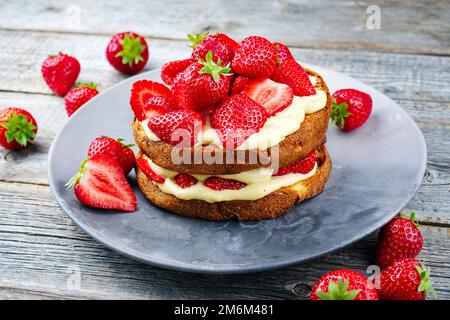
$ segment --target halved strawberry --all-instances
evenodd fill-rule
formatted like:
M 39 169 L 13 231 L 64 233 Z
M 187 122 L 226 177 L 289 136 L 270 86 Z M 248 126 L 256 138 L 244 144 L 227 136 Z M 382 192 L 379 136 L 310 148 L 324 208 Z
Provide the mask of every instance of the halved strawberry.
M 106 155 L 99 154 L 85 160 L 81 163 L 79 172 L 73 176 L 66 186 L 69 189 L 74 188 L 75 195 L 84 205 L 97 208 L 116 210 L 131 212 L 137 210 L 137 202 L 135 194 L 126 179 L 122 169 L 117 161 Z
M 273 115 L 291 105 L 294 95 L 293 90 L 288 85 L 275 82 L 267 78 L 258 78 L 249 81 L 245 87 L 243 91 L 247 95 L 265 108 L 269 116 Z
M 202 128 L 203 122 L 202 116 L 195 112 L 187 110 L 178 110 L 150 118 L 148 125 L 151 130 L 163 141 L 175 145 L 181 144 L 182 147 L 186 147 L 194 145 L 196 143 L 198 134 Z
M 137 166 L 148 178 L 157 183 L 159 183 L 161 184 L 165 182 L 165 178 L 160 176 L 155 172 L 152 169 L 148 163 L 147 159 L 139 158 L 136 161 Z
M 244 183 L 236 180 L 223 178 L 212 176 L 205 180 L 204 185 L 209 188 L 217 191 L 228 190 L 239 190 L 245 187 L 247 185 Z
M 298 173 L 305 174 L 310 172 L 314 167 L 316 163 L 317 158 L 316 160 L 315 152 L 311 152 L 311 153 L 306 156 L 306 157 L 287 166 L 279 169 L 272 175 L 275 176 L 281 176 L 292 173 Z
M 160 96 L 168 98 L 172 98 L 172 94 L 169 88 L 162 84 L 151 80 L 141 80 L 134 83 L 131 91 L 130 104 L 135 115 L 138 120 L 141 121 L 146 119 L 145 109 L 147 102 L 151 97 L 156 96 Z
M 146 119 L 148 119 L 156 115 L 160 115 L 165 113 L 168 112 L 174 111 L 178 109 L 174 102 L 173 102 L 172 98 L 163 97 L 159 96 L 153 96 L 147 101 L 146 106 L 144 110 L 145 116 L 146 114 Z
M 277 82 L 286 84 L 290 86 L 293 90 L 296 96 L 305 96 L 312 95 L 316 94 L 316 90 L 309 79 L 307 73 L 300 64 L 299 64 L 292 58 L 287 58 L 284 60 L 278 60 L 278 63 L 274 73 L 269 77 L 273 80 Z
M 268 115 L 265 109 L 244 93 L 240 93 L 229 97 L 223 102 L 215 108 L 211 117 L 211 124 L 218 132 L 222 140 L 223 146 L 226 148 L 235 148 L 241 144 L 251 135 L 258 132 L 264 125 L 267 120 Z
M 163 65 L 161 71 L 161 77 L 164 82 L 169 85 L 172 85 L 174 79 L 179 73 L 183 71 L 190 65 L 197 61 L 193 58 L 189 58 L 187 59 L 171 61 L 170 61 L 164 64 Z
M 232 95 L 240 93 L 245 87 L 249 81 L 250 79 L 246 77 L 241 75 L 237 75 L 234 79 L 230 87 L 230 95 Z
M 174 177 L 175 182 L 182 188 L 187 188 L 192 186 L 196 184 L 199 181 L 193 176 L 188 174 L 182 173 L 180 173 Z

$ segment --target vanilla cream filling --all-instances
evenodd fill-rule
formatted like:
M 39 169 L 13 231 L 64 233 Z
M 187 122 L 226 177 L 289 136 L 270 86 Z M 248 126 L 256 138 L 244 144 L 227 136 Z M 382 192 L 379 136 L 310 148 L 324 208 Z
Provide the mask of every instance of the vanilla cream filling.
M 293 100 L 290 106 L 283 110 L 268 118 L 265 124 L 258 132 L 251 135 L 240 145 L 235 149 L 240 150 L 265 150 L 278 144 L 288 136 L 298 130 L 306 115 L 316 112 L 324 108 L 327 102 L 327 93 L 323 90 L 316 87 L 316 94 L 308 96 L 294 96 Z M 196 146 L 203 145 L 214 145 L 220 148 L 224 148 L 218 132 L 212 128 L 208 117 L 203 129 L 199 134 Z M 161 141 L 148 127 L 148 120 L 140 122 L 146 134 L 151 141 Z M 311 82 L 315 87 L 318 81 L 317 77 L 309 76 Z
M 237 174 L 223 175 L 216 175 L 218 177 L 237 180 L 247 184 L 244 188 L 237 190 L 223 190 L 219 191 L 208 188 L 203 183 L 210 175 L 191 174 L 199 181 L 196 184 L 187 188 L 182 188 L 175 182 L 174 177 L 179 173 L 161 167 L 152 162 L 148 157 L 144 156 L 147 160 L 151 168 L 159 175 L 165 178 L 164 183 L 157 183 L 152 181 L 162 192 L 173 195 L 178 198 L 184 200 L 202 200 L 210 203 L 237 200 L 249 200 L 253 201 L 262 198 L 271 193 L 281 188 L 293 185 L 314 175 L 317 169 L 317 163 L 308 174 L 293 173 L 280 176 L 272 176 L 274 169 L 262 168 L 248 171 Z

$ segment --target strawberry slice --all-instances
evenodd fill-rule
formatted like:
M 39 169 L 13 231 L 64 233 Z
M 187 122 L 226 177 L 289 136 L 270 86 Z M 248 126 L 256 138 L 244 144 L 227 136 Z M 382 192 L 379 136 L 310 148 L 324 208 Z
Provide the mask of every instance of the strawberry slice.
M 304 158 L 289 165 L 285 167 L 278 169 L 278 171 L 277 172 L 272 175 L 274 176 L 281 176 L 292 173 L 298 173 L 305 174 L 310 172 L 314 167 L 316 163 L 317 158 L 316 160 L 315 152 L 312 152 Z
M 79 173 L 78 171 L 65 186 L 69 189 L 73 188 L 75 195 L 81 203 L 87 206 L 98 208 L 124 211 L 129 212 L 137 210 L 137 202 L 135 194 L 126 179 L 122 169 L 117 161 L 106 155 L 99 154 L 85 160 L 81 163 Z
M 244 93 L 240 93 L 229 97 L 216 108 L 215 108 L 211 117 L 211 124 L 218 132 L 225 148 L 235 148 L 241 144 L 251 135 L 258 132 L 264 125 L 267 120 L 268 115 L 265 109 Z
M 136 161 L 136 163 L 138 167 L 148 178 L 157 183 L 159 183 L 161 184 L 165 182 L 165 178 L 160 176 L 155 172 L 152 169 L 148 163 L 148 161 L 142 158 L 138 158 Z
M 277 67 L 274 72 L 270 78 L 277 82 L 286 84 L 290 86 L 293 90 L 296 96 L 307 96 L 316 94 L 316 90 L 309 79 L 307 73 L 300 64 L 299 64 L 292 58 L 287 58 L 283 60 L 279 58 Z
M 177 110 L 179 111 L 174 111 L 150 118 L 148 125 L 151 130 L 163 141 L 175 145 L 182 144 L 179 146 L 186 147 L 196 144 L 198 134 L 202 128 L 203 122 L 202 116 L 193 111 L 187 110 Z
M 230 95 L 238 94 L 238 93 L 242 92 L 245 87 L 249 81 L 250 79 L 246 77 L 241 75 L 237 75 L 234 79 L 230 87 Z
M 156 96 L 161 96 L 167 98 L 171 98 L 172 94 L 169 88 L 162 84 L 154 81 L 148 80 L 141 80 L 134 83 L 131 91 L 130 104 L 133 111 L 137 119 L 141 121 L 146 119 L 145 109 L 147 102 L 151 97 Z
M 174 177 L 175 182 L 182 188 L 187 188 L 192 186 L 196 184 L 198 181 L 196 178 L 191 175 L 183 173 L 180 173 Z
M 245 87 L 243 91 L 246 94 L 255 101 L 264 107 L 269 115 L 271 116 L 291 105 L 294 95 L 293 91 L 287 84 L 277 83 L 267 78 L 258 78 L 249 81 Z
M 187 59 L 171 61 L 168 62 L 163 65 L 161 71 L 161 77 L 164 82 L 169 85 L 172 85 L 175 77 L 189 66 L 196 61 L 194 58 L 189 58 Z
M 205 180 L 204 185 L 209 188 L 217 191 L 228 190 L 239 190 L 245 187 L 246 185 L 245 183 L 235 180 L 231 179 L 227 179 L 213 176 Z
M 167 112 L 169 112 L 177 110 L 177 108 L 172 99 L 173 98 L 169 98 L 160 96 L 154 96 L 150 98 L 149 98 L 143 111 L 145 115 L 145 119 L 149 119 L 154 116 L 161 115 Z

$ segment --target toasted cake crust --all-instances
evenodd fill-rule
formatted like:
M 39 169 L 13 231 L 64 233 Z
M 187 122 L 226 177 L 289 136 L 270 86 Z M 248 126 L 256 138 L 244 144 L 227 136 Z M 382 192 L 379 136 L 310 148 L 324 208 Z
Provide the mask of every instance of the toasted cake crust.
M 332 98 L 325 82 L 320 75 L 311 70 L 307 69 L 308 74 L 319 78 L 316 87 L 323 89 L 327 95 L 327 103 L 324 108 L 314 113 L 306 115 L 304 120 L 298 130 L 288 136 L 278 144 L 278 159 L 271 159 L 270 150 L 269 148 L 266 153 L 260 153 L 256 150 L 233 150 L 234 159 L 246 159 L 240 163 L 235 163 L 238 161 L 222 161 L 225 163 L 217 163 L 209 164 L 204 162 L 196 163 L 192 160 L 190 164 L 185 163 L 179 164 L 172 163 L 172 153 L 178 150 L 171 145 L 161 141 L 152 141 L 148 138 L 139 121 L 135 119 L 132 124 L 134 138 L 138 147 L 156 164 L 160 166 L 177 172 L 203 174 L 233 174 L 258 168 L 270 166 L 271 161 L 278 164 L 281 168 L 293 162 L 304 157 L 312 151 L 317 149 L 326 142 L 326 132 L 328 127 L 332 106 Z M 190 153 L 191 158 L 205 159 L 203 156 L 196 157 L 199 152 L 202 156 L 206 152 L 211 153 L 212 148 L 216 154 L 222 153 L 221 159 L 225 159 L 225 150 L 208 146 L 200 146 L 189 149 L 185 149 L 182 151 Z M 255 163 L 248 160 L 257 158 L 259 161 Z M 258 157 L 254 156 L 258 153 Z
M 214 221 L 237 219 L 241 221 L 250 220 L 258 220 L 274 218 L 285 214 L 298 202 L 304 201 L 322 192 L 326 182 L 330 176 L 332 164 L 328 153 L 324 145 L 319 148 L 317 153 L 318 163 L 318 167 L 316 173 L 311 177 L 288 187 L 284 187 L 277 190 L 260 199 L 254 201 L 244 200 L 240 200 L 212 203 L 200 200 L 183 200 L 169 194 L 163 192 L 143 173 L 136 167 L 136 172 L 137 180 L 140 188 L 144 194 L 153 204 L 170 211 L 184 216 Z

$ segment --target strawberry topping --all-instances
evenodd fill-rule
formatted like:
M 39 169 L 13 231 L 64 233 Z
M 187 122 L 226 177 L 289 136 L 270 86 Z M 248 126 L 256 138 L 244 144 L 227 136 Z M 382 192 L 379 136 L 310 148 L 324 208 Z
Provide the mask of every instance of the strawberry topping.
M 306 174 L 310 172 L 314 167 L 316 163 L 317 158 L 316 160 L 315 152 L 311 152 L 308 156 L 285 167 L 279 169 L 273 176 L 281 176 L 292 173 L 297 173 Z
M 155 172 L 152 169 L 148 163 L 147 159 L 139 158 L 136 161 L 136 163 L 138 167 L 148 178 L 157 183 L 159 183 L 161 184 L 165 182 L 165 178 L 160 176 Z
M 271 79 L 277 82 L 286 84 L 290 86 L 293 90 L 296 96 L 307 96 L 316 94 L 316 91 L 309 78 L 307 73 L 300 64 L 299 64 L 292 58 L 287 58 L 284 60 L 279 60 L 279 64 L 275 70 L 275 72 L 271 75 Z
M 235 180 L 231 179 L 227 179 L 213 176 L 205 180 L 204 185 L 209 188 L 217 191 L 228 190 L 238 190 L 243 188 L 247 185 L 245 183 Z
M 166 63 L 162 66 L 161 75 L 161 77 L 164 82 L 169 85 L 172 85 L 175 78 L 179 73 L 183 71 L 189 66 L 196 61 L 194 58 L 189 58 L 187 59 L 171 61 Z
M 155 96 L 159 96 L 167 98 L 171 98 L 172 94 L 169 88 L 162 84 L 151 80 L 141 80 L 134 83 L 131 91 L 130 104 L 135 115 L 138 120 L 141 121 L 146 119 L 146 115 L 145 110 L 147 102 L 151 97 Z
M 183 173 L 180 173 L 174 177 L 175 182 L 182 188 L 187 188 L 192 186 L 196 184 L 198 181 L 196 178 L 191 175 Z

